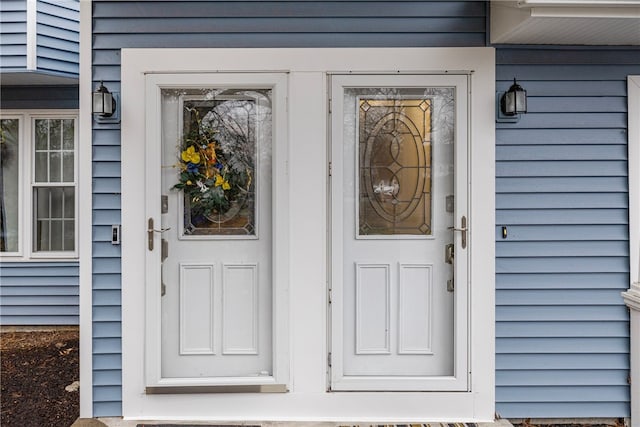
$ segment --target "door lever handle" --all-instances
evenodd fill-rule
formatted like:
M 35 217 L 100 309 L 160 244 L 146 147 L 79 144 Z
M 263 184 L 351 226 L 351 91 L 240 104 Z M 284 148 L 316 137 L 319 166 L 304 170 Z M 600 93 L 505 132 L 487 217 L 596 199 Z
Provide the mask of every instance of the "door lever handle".
M 159 230 L 154 228 L 154 222 L 153 218 L 149 218 L 148 221 L 148 227 L 147 231 L 148 235 L 148 247 L 149 251 L 153 251 L 154 247 L 154 233 L 162 233 L 167 231 L 171 229 L 171 227 L 163 228 L 159 229 Z
M 467 221 L 466 216 L 462 216 L 461 220 L 461 224 L 460 228 L 453 226 L 446 228 L 449 230 L 461 232 L 461 249 L 465 249 L 467 245 L 467 232 L 468 230 L 467 225 Z
M 147 231 L 159 233 L 163 233 L 169 230 L 171 230 L 171 227 L 166 227 L 168 228 L 164 228 L 157 230 L 159 229 L 150 229 Z

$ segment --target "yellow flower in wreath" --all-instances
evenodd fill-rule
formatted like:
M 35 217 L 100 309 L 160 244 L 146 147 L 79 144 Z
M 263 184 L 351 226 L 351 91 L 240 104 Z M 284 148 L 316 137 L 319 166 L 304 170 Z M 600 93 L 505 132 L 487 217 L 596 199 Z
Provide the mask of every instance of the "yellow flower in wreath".
M 182 152 L 181 157 L 184 162 L 190 162 L 194 164 L 196 164 L 200 163 L 200 155 L 197 151 L 196 153 L 194 146 L 191 146 Z
M 217 187 L 221 185 L 223 190 L 229 190 L 231 187 L 228 181 L 224 179 L 221 175 L 217 175 L 216 178 L 214 185 Z

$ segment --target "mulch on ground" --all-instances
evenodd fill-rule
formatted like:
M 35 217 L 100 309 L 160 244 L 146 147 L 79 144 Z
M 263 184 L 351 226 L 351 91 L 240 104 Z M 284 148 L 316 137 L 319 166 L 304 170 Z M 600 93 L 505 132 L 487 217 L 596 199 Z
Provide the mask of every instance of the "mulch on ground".
M 79 339 L 77 330 L 65 330 L 61 331 L 7 332 L 0 333 L 0 424 L 4 427 L 69 427 L 79 416 L 79 391 L 73 383 L 79 380 Z

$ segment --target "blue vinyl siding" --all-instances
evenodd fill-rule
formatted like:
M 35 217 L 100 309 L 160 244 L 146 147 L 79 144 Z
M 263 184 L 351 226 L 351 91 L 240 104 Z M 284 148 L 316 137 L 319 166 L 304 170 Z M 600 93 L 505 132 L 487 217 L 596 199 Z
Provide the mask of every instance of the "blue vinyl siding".
M 111 91 L 120 92 L 120 49 L 132 47 L 326 47 L 461 46 L 485 46 L 486 5 L 482 2 L 450 1 L 338 1 L 159 1 L 93 1 L 93 80 L 95 85 L 102 79 Z M 93 209 L 94 367 L 94 416 L 121 416 L 121 338 L 120 293 L 121 285 L 119 249 L 109 246 L 110 224 L 120 223 L 120 131 L 118 125 L 93 125 Z
M 37 0 L 35 4 L 36 12 L 36 71 L 40 72 L 72 77 L 78 77 L 79 73 L 79 0 Z M 16 72 L 27 71 L 27 0 L 3 0 L 0 9 L 0 70 Z
M 37 0 L 37 38 L 36 43 L 37 69 L 42 71 L 62 73 L 69 75 L 78 76 L 79 72 L 79 0 Z
M 496 397 L 498 414 L 507 418 L 629 417 L 628 369 L 629 335 L 628 313 L 619 293 L 629 285 L 626 77 L 630 74 L 640 74 L 640 49 L 544 48 L 501 48 L 497 50 L 496 90 L 505 91 L 515 78 L 528 92 L 528 113 L 517 123 L 498 123 L 496 133 L 496 336 Z M 507 226 L 507 239 L 502 238 L 502 226 Z
M 26 28 L 26 0 L 2 0 L 2 4 L 0 7 L 0 71 L 4 71 L 20 69 L 25 69 L 27 61 L 26 56 L 26 45 L 27 41 Z
M 0 324 L 5 325 L 79 325 L 79 293 L 78 262 L 2 262 L 0 266 Z

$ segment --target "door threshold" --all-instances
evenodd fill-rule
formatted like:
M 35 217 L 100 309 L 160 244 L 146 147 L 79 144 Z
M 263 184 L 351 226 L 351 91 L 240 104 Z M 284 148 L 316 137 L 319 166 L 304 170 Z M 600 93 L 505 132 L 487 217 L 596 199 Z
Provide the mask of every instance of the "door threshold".
M 285 393 L 289 391 L 286 384 L 238 384 L 236 385 L 196 385 L 174 386 L 153 386 L 145 388 L 146 394 L 186 394 L 209 393 Z

